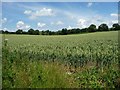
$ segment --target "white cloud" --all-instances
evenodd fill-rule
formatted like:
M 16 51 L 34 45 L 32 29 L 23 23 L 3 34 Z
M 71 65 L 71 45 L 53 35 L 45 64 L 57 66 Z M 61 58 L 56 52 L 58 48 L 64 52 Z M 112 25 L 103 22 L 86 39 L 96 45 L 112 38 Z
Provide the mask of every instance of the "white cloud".
M 79 18 L 78 23 L 83 24 L 87 21 L 84 19 L 80 19 Z
M 61 25 L 65 24 L 61 21 L 56 21 L 58 22 L 51 22 L 51 25 Z
M 118 20 L 117 20 L 110 21 L 114 24 L 115 23 L 118 23 Z
M 30 28 L 30 26 L 26 24 L 22 21 L 18 21 L 16 25 L 17 29 L 21 29 L 25 30 Z
M 52 9 L 48 8 L 41 8 L 43 9 L 33 11 L 29 10 L 25 10 L 24 13 L 24 14 L 29 15 L 29 18 L 32 19 L 36 19 L 37 17 L 46 16 L 51 16 L 55 15 L 55 14 Z
M 3 18 L 1 21 L 2 23 L 6 23 L 7 22 L 7 18 Z
M 61 21 L 59 21 L 55 24 L 58 25 L 62 25 L 65 24 Z
M 72 29 L 77 27 L 75 27 L 67 26 L 69 27 L 66 29 Z
M 70 27 L 69 25 L 67 29 L 72 29 L 71 25 Z
M 70 24 L 67 28 L 68 30 L 71 29 L 79 28 L 81 27 L 75 26 L 70 26 Z
M 113 23 L 117 23 L 118 21 L 116 18 L 112 19 L 109 18 L 111 17 L 106 17 L 99 15 L 95 15 L 93 16 L 90 17 L 92 18 L 88 17 L 83 17 L 76 19 L 77 23 L 77 26 L 79 26 L 79 28 L 84 28 L 88 27 L 92 24 L 94 24 L 98 27 L 100 24 L 104 23 L 108 25 L 110 28 Z
M 83 19 L 79 19 L 77 23 L 77 25 L 81 28 L 86 28 L 88 23 L 87 24 L 87 20 Z
M 51 25 L 54 25 L 54 22 L 51 22 Z
M 114 13 L 111 13 L 110 16 L 114 17 L 118 17 L 118 14 Z
M 45 26 L 47 24 L 43 23 L 40 23 L 40 22 L 37 24 L 38 28 L 41 28 Z
M 3 28 L 4 31 L 8 31 L 8 29 L 7 28 Z
M 3 28 L 4 27 L 0 28 L 0 30 L 8 31 L 8 28 L 5 27 Z
M 30 10 L 26 10 L 25 9 L 24 14 L 29 15 L 33 12 Z
M 109 27 L 113 27 L 111 26 L 115 23 L 118 23 L 118 20 L 110 20 L 112 21 L 108 21 L 107 23 Z
M 50 16 L 54 15 L 53 10 L 48 8 L 49 9 L 46 8 L 44 8 L 38 11 L 36 11 L 36 15 L 39 16 Z
M 89 2 L 87 5 L 87 7 L 90 7 L 94 4 L 90 2 Z

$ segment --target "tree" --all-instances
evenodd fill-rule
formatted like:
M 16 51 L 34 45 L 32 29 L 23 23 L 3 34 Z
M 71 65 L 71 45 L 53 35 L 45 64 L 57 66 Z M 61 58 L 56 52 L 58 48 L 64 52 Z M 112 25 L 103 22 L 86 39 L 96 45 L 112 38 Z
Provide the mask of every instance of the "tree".
M 83 33 L 87 32 L 88 28 L 82 28 L 81 31 L 81 33 Z
M 66 29 L 62 29 L 61 34 L 63 35 L 67 35 L 67 29 L 65 28 Z
M 96 30 L 96 25 L 92 24 L 88 27 L 88 32 L 95 32 Z
M 27 34 L 34 35 L 34 30 L 33 29 L 29 29 L 28 32 L 29 33 Z
M 18 29 L 16 32 L 16 34 L 23 34 L 23 30 Z
M 9 31 L 6 31 L 3 33 L 8 34 L 9 34 Z
M 108 31 L 109 29 L 107 25 L 108 24 L 102 24 L 98 27 L 98 31 Z
M 49 29 L 48 31 L 47 29 L 45 32 L 45 35 L 49 35 L 50 33 Z
M 2 30 L 0 30 L 0 34 L 4 34 L 4 31 Z
M 116 23 L 112 25 L 113 30 L 120 30 L 120 25 L 117 23 Z
M 45 35 L 45 32 L 43 31 L 41 31 L 41 35 Z
M 34 35 L 39 35 L 40 31 L 39 33 L 39 30 L 35 30 L 34 33 Z

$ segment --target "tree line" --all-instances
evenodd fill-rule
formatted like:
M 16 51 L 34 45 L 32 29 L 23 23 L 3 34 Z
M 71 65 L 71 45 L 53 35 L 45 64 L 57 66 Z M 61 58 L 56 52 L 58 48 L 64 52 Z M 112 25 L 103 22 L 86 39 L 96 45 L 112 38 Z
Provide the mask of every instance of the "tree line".
M 2 30 L 0 30 L 1 33 L 6 34 L 22 34 L 37 35 L 61 35 L 74 34 L 85 33 L 96 32 L 109 31 L 120 30 L 120 25 L 117 23 L 113 24 L 111 28 L 108 27 L 108 25 L 103 23 L 102 25 L 101 23 L 100 27 L 99 25 L 97 29 L 96 25 L 92 24 L 87 28 L 81 28 L 83 29 L 77 28 L 70 29 L 64 28 L 62 30 L 54 31 L 47 30 L 43 31 L 36 30 L 32 29 L 32 28 L 27 31 L 22 31 L 24 30 L 19 29 L 15 32 L 6 31 Z

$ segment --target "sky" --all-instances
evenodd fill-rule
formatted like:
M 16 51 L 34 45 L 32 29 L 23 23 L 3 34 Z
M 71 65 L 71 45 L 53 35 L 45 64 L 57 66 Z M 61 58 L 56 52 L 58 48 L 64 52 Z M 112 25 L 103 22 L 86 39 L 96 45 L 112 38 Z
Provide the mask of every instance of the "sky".
M 98 26 L 103 23 L 109 24 L 107 25 L 110 27 L 111 27 L 113 23 L 118 23 L 118 3 L 116 2 L 2 2 L 2 21 L 1 19 L 2 24 L 2 28 L 3 30 L 14 31 L 21 29 L 25 31 L 29 30 L 31 28 L 36 29 L 34 30 L 39 29 L 40 31 L 45 30 L 57 31 L 62 29 L 63 28 L 71 29 L 74 28 L 85 28 L 92 24 L 94 24 L 97 26 Z

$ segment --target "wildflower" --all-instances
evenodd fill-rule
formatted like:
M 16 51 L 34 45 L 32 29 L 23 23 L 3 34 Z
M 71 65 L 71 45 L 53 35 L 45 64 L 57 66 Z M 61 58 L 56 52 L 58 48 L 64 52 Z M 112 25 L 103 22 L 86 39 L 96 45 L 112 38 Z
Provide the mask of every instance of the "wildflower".
M 66 72 L 66 74 L 71 75 L 73 73 L 69 72 Z
M 77 79 L 80 79 L 80 77 L 77 77 Z
M 5 41 L 8 41 L 8 39 L 5 39 Z

